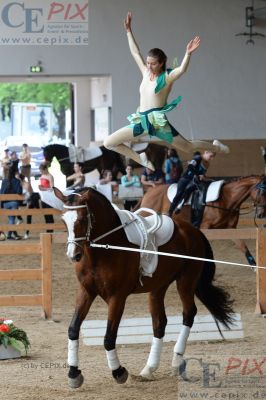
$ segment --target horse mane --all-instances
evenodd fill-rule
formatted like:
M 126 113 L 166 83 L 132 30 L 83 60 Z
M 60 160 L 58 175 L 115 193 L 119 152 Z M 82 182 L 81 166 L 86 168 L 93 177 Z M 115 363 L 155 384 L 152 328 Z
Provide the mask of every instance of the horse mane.
M 114 218 L 116 222 L 117 226 L 121 225 L 121 222 L 117 213 L 111 203 L 107 198 L 107 197 L 92 187 L 85 187 L 87 188 L 83 188 L 79 189 L 79 192 L 83 195 L 84 195 L 89 192 L 91 193 L 103 201 L 104 208 L 109 208 L 113 213 Z M 111 215 L 109 212 L 108 217 L 110 214 L 110 218 L 111 220 Z M 74 192 L 78 194 L 78 190 Z
M 233 182 L 238 182 L 244 179 L 253 178 L 263 177 L 263 175 L 259 176 L 261 175 L 252 174 L 248 176 L 243 176 L 231 178 L 228 181 L 224 182 L 224 185 L 226 185 Z
M 94 188 L 90 186 L 91 187 L 85 187 L 75 190 L 75 191 L 71 196 L 75 195 L 75 193 L 77 193 L 83 195 L 87 193 L 87 192 L 91 192 L 101 198 L 106 204 L 107 205 L 111 206 L 111 204 L 109 200 L 108 200 L 106 196 L 101 193 Z
M 68 147 L 62 144 L 56 143 L 51 143 L 53 144 L 48 144 L 48 145 L 43 147 L 43 149 L 47 148 L 56 147 L 66 147 L 66 148 Z

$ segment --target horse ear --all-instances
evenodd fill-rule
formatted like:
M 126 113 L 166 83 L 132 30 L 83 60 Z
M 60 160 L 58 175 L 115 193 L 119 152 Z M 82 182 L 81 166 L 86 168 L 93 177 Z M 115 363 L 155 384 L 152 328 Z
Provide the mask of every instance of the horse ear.
M 53 188 L 55 196 L 63 202 L 65 203 L 67 200 L 67 196 L 64 195 L 58 188 L 54 187 Z

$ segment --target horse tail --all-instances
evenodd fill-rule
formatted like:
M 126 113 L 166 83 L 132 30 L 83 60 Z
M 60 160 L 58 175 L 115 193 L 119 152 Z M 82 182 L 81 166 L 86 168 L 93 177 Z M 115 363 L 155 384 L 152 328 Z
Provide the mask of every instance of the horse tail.
M 232 307 L 233 303 L 233 299 L 230 299 L 230 294 L 222 287 L 213 284 L 215 274 L 216 266 L 214 262 L 209 261 L 205 261 L 203 269 L 197 285 L 196 291 L 196 295 L 202 303 L 203 303 L 213 316 L 215 320 L 221 322 L 225 326 L 230 329 L 230 325 L 234 323 L 234 319 L 233 314 L 234 312 Z M 205 244 L 206 250 L 205 258 L 213 260 L 214 258 L 212 249 L 210 244 L 206 237 L 201 233 L 203 240 Z M 217 325 L 220 332 L 219 326 Z

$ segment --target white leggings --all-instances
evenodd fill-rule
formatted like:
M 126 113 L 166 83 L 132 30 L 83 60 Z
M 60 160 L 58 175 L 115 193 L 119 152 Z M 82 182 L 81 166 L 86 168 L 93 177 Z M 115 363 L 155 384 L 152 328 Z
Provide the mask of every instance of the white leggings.
M 118 130 L 109 136 L 104 140 L 104 146 L 108 149 L 115 151 L 135 161 L 140 164 L 142 164 L 142 161 L 140 155 L 129 147 L 128 143 L 145 142 L 145 137 L 149 134 L 143 133 L 135 137 L 133 135 L 133 129 L 127 126 Z M 197 150 L 201 151 L 206 150 L 218 153 L 221 152 L 220 147 L 212 144 L 213 143 L 198 140 L 194 141 L 189 141 L 180 135 L 173 137 L 173 141 L 171 144 L 167 142 L 161 140 L 156 137 L 152 137 L 151 142 L 167 147 L 176 149 L 178 151 L 180 150 L 188 153 L 193 152 Z M 148 139 L 147 142 L 150 142 Z

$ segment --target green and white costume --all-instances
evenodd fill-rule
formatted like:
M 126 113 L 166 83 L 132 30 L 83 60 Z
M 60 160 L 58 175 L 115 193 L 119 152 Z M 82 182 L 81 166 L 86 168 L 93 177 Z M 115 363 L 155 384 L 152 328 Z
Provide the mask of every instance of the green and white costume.
M 170 124 L 165 114 L 174 109 L 181 101 L 183 97 L 180 96 L 174 100 L 170 103 L 161 108 L 155 108 L 142 112 L 138 111 L 132 114 L 127 117 L 130 122 L 130 126 L 133 130 L 133 136 L 135 137 L 145 133 L 151 136 L 155 136 L 169 143 L 172 143 L 173 137 L 179 134 L 175 128 Z M 164 72 L 157 77 L 157 84 L 155 88 L 155 93 L 157 93 L 166 86 L 166 75 L 172 70 L 168 70 Z

